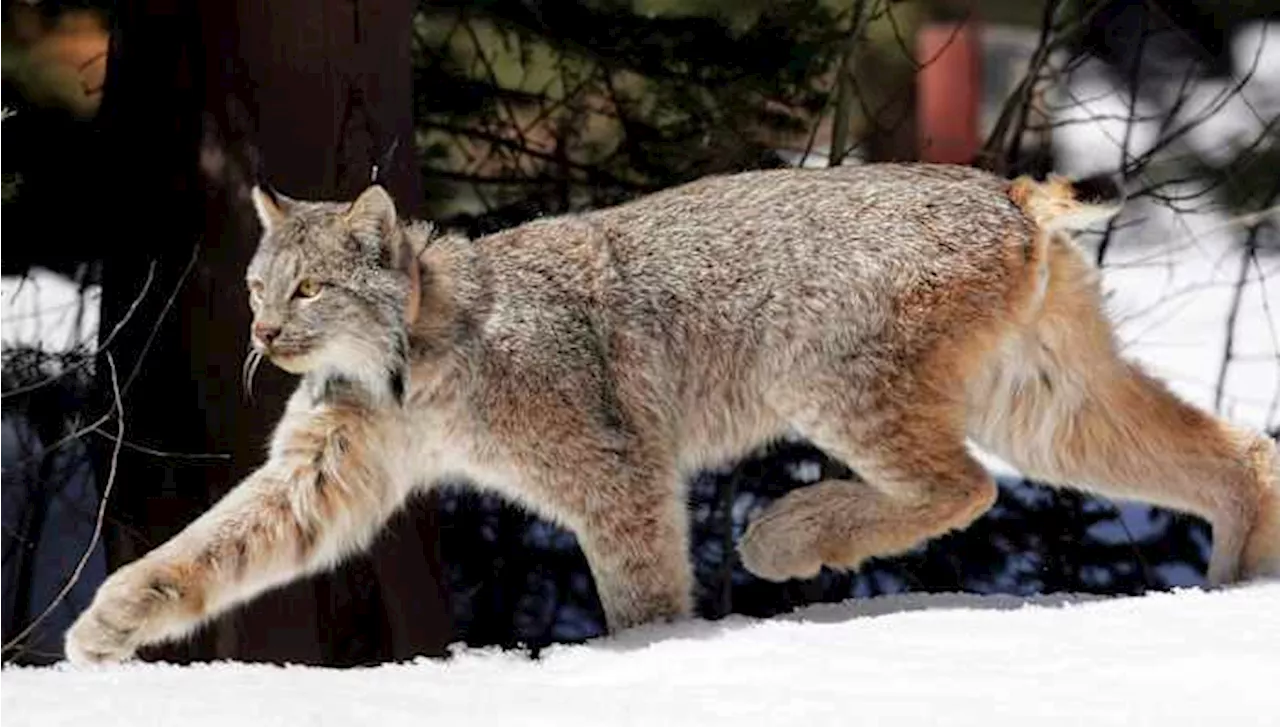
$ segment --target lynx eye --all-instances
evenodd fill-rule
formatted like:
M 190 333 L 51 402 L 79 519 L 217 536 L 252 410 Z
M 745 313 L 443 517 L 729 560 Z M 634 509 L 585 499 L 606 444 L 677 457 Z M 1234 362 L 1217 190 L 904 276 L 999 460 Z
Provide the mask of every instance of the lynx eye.
M 295 293 L 295 297 L 306 298 L 313 298 L 320 294 L 322 288 L 322 284 L 315 280 L 310 278 L 304 278 L 299 284 Z

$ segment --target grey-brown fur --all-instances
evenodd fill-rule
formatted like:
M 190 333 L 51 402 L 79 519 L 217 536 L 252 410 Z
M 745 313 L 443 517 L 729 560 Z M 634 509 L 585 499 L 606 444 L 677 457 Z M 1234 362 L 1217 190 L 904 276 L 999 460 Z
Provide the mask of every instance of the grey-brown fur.
M 789 170 L 710 178 L 611 209 L 540 221 L 471 242 L 398 221 L 388 196 L 375 186 L 354 203 L 299 203 L 254 193 L 267 232 L 248 273 L 258 321 L 281 332 L 262 352 L 284 368 L 306 374 L 276 433 L 267 465 L 176 539 L 112 577 L 68 636 L 68 654 L 78 662 L 126 658 L 138 645 L 182 634 L 214 612 L 360 548 L 411 491 L 462 476 L 570 527 L 591 563 L 611 629 L 689 613 L 691 594 L 684 484 L 689 475 L 794 430 L 852 466 L 866 481 L 818 483 L 785 496 L 754 521 L 739 549 L 748 568 L 775 580 L 813 575 L 822 565 L 851 568 L 871 556 L 895 553 L 976 519 L 994 500 L 994 483 L 964 447 L 968 435 L 1039 477 L 1187 509 L 1209 518 L 1215 529 L 1214 580 L 1280 572 L 1280 524 L 1274 447 L 1184 405 L 1117 355 L 1092 269 L 1057 227 L 1073 215 L 1095 211 L 1078 203 L 1069 183 L 1009 182 L 963 167 L 877 165 L 817 171 Z M 325 284 L 313 299 L 291 298 L 306 275 Z M 399 371 L 408 372 L 403 398 L 393 384 Z

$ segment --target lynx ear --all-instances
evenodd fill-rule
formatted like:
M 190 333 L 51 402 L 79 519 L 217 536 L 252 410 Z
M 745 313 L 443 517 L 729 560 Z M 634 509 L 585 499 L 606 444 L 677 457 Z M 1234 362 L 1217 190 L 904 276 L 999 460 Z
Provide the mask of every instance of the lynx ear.
M 290 200 L 274 190 L 269 185 L 255 185 L 251 191 L 252 202 L 264 231 L 268 232 L 277 227 L 287 214 Z
M 373 237 L 380 248 L 383 261 L 389 267 L 405 272 L 409 278 L 409 288 L 405 312 L 405 323 L 412 325 L 418 317 L 421 297 L 421 273 L 417 258 L 407 237 L 396 234 L 398 219 L 394 201 L 389 194 L 381 185 L 373 184 L 364 191 L 351 205 L 345 216 L 348 225 L 361 237 L 360 232 Z
M 354 229 L 375 234 L 380 241 L 386 241 L 396 226 L 397 216 L 394 201 L 382 186 L 375 184 L 367 188 L 351 205 L 345 216 L 347 222 Z

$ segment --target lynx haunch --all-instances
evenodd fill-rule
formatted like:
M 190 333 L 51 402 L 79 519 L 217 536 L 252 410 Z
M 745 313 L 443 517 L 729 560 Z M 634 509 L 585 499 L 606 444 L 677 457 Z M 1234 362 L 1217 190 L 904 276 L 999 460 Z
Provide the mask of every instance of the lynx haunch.
M 303 376 L 279 423 L 265 464 L 175 538 L 111 576 L 67 635 L 67 656 L 79 663 L 126 659 L 142 645 L 183 635 L 208 618 L 267 589 L 328 566 L 365 545 L 410 493 L 448 478 L 498 492 L 573 530 L 588 558 L 611 630 L 690 613 L 692 588 L 684 482 L 689 475 L 789 432 L 797 432 L 859 473 L 858 481 L 823 481 L 785 495 L 753 521 L 738 548 L 746 568 L 767 579 L 809 578 L 823 566 L 853 569 L 869 557 L 898 553 L 973 521 L 993 504 L 997 486 L 966 448 L 967 437 L 1043 481 L 1166 506 L 1206 517 L 1215 536 L 1208 576 L 1216 583 L 1280 572 L 1280 497 L 1275 446 L 1183 403 L 1118 353 L 1094 269 L 1063 230 L 1117 210 L 1116 189 L 1100 183 L 1008 181 L 968 168 L 922 165 L 869 165 L 825 170 L 780 170 L 709 178 L 602 211 L 537 221 L 471 242 L 400 220 L 386 191 L 374 185 L 352 203 L 296 201 L 256 188 L 252 195 L 265 231 L 247 273 L 256 354 Z

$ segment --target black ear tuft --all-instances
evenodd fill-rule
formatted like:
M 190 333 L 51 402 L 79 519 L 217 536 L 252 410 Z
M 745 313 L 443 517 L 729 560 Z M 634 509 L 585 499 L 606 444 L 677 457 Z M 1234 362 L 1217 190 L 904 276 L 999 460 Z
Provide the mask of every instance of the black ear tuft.
M 383 184 L 386 179 L 395 159 L 395 154 L 399 144 L 399 138 L 397 135 L 376 163 L 372 165 L 370 185 L 376 185 Z
M 1125 197 L 1124 191 L 1117 178 L 1111 174 L 1099 174 L 1080 179 L 1072 183 L 1072 187 L 1076 201 L 1088 205 L 1109 205 L 1122 202 Z

